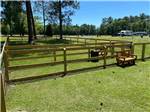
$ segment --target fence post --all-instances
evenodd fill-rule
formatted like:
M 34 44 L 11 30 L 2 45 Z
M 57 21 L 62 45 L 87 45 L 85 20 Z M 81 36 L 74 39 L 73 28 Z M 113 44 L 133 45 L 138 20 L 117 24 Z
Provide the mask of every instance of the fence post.
M 68 74 L 67 73 L 67 63 L 66 52 L 66 48 L 64 48 L 64 75 Z
M 78 36 L 77 38 L 77 44 L 78 42 Z
M 146 44 L 144 42 L 142 45 L 142 58 L 141 56 L 142 61 L 145 61 L 144 56 L 145 58 L 145 48 Z
M 103 58 L 104 60 L 103 67 L 105 70 L 106 66 L 106 48 L 104 46 L 104 54 Z
M 88 48 L 88 61 L 91 61 L 89 60 L 90 58 L 90 48 Z
M 95 48 L 97 44 L 97 39 L 95 39 Z
M 133 55 L 134 53 L 134 47 L 135 47 L 133 43 L 131 45 L 131 51 Z
M 9 65 L 7 52 L 5 50 L 4 52 L 4 62 L 5 72 L 6 82 L 9 82 L 9 76 L 8 67 Z
M 54 58 L 54 62 L 56 62 L 56 51 L 54 49 L 53 54 Z
M 115 51 L 114 46 L 114 42 L 113 44 L 110 40 L 111 50 L 111 58 L 113 58 L 114 54 L 114 49 Z
M 10 37 L 8 36 L 6 41 L 6 45 L 9 45 Z
M 85 40 L 85 47 L 86 45 L 86 38 Z
M 5 97 L 4 94 L 3 82 L 2 77 L 2 73 L 0 73 L 0 76 L 1 80 L 0 78 L 1 82 L 1 102 L 0 100 L 1 108 L 1 112 L 6 112 Z
M 123 44 L 121 44 L 121 51 L 124 51 L 125 49 Z

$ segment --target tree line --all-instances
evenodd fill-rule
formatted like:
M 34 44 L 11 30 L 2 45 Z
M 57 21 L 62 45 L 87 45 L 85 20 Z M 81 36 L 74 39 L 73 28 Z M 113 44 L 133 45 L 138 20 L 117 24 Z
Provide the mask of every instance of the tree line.
M 76 25 L 72 25 L 71 22 L 71 17 L 75 12 L 76 9 L 77 11 L 80 7 L 79 2 L 70 0 L 64 1 L 66 0 L 59 0 L 57 1 L 31 1 L 33 2 L 27 1 L 2 1 L 2 8 L 1 15 L 2 13 L 1 22 L 1 30 L 2 34 L 8 35 L 19 34 L 22 36 L 26 34 L 30 35 L 28 40 L 30 44 L 35 38 L 36 40 L 36 35 L 39 34 L 51 36 L 54 35 L 60 35 L 60 39 L 62 39 L 64 34 L 65 35 L 115 35 L 122 30 L 143 31 L 150 32 L 150 15 L 147 15 L 143 13 L 137 16 L 126 16 L 122 18 L 115 19 L 111 17 L 105 18 L 102 19 L 102 22 L 98 28 L 94 25 L 88 24 Z
M 146 15 L 143 13 L 142 13 L 138 16 L 126 16 L 122 18 L 114 19 L 112 17 L 104 18 L 102 20 L 102 24 L 100 26 L 99 34 L 104 35 L 116 35 L 119 31 L 124 30 L 131 30 L 135 32 L 141 31 L 150 32 L 150 15 Z
M 63 35 L 94 35 L 98 33 L 96 32 L 97 30 L 95 25 L 87 24 L 83 24 L 81 25 L 63 25 L 62 27 L 63 31 L 62 29 L 63 33 Z M 53 35 L 58 35 L 59 33 L 59 25 L 55 24 L 48 24 L 46 28 L 46 35 L 50 35 L 48 36 Z
M 87 24 L 83 24 L 79 26 L 80 25 L 66 25 L 68 26 L 63 25 L 63 34 L 66 35 L 112 35 L 112 36 L 116 35 L 122 30 L 132 30 L 133 32 L 137 32 L 141 31 L 150 32 L 150 16 L 143 13 L 138 16 L 130 16 L 128 17 L 126 16 L 122 18 L 114 19 L 112 17 L 104 18 L 103 17 L 102 22 L 100 26 L 101 27 L 96 28 L 96 26 L 94 25 Z M 59 25 L 55 24 L 54 26 L 53 24 L 51 25 L 49 23 L 48 27 L 50 25 L 50 29 L 46 29 L 49 33 L 51 30 L 51 34 L 58 35 L 59 33 Z
M 46 1 L 42 0 L 44 1 L 3 1 L 1 2 L 2 6 L 2 10 L 1 12 L 2 16 L 1 20 L 2 26 L 1 25 L 2 33 L 3 34 L 8 34 L 12 36 L 13 34 L 18 33 L 23 36 L 26 32 L 26 28 L 27 29 L 28 35 L 28 43 L 32 44 L 35 38 L 36 40 L 36 31 L 38 28 L 42 29 L 38 26 L 41 24 L 36 25 L 38 24 L 35 22 L 35 18 L 33 12 L 34 12 L 32 9 L 34 5 L 35 7 L 35 11 L 39 12 L 39 15 L 43 15 L 43 30 L 44 36 L 46 32 L 45 29 L 46 25 L 46 21 L 50 24 L 59 24 L 59 31 L 60 39 L 62 39 L 63 32 L 62 31 L 63 24 L 70 24 L 71 20 L 70 16 L 72 16 L 79 7 L 79 2 L 75 0 L 68 0 Z M 37 25 L 38 27 L 36 30 Z

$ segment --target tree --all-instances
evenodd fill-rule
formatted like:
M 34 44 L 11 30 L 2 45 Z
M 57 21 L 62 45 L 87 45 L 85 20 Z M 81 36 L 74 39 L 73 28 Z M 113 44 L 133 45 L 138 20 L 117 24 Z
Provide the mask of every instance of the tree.
M 41 0 L 43 1 L 37 1 L 33 2 L 35 3 L 35 6 L 34 11 L 40 13 L 42 13 L 43 19 L 43 33 L 45 37 L 45 33 L 46 25 L 45 24 L 48 17 L 48 13 L 47 13 L 49 8 L 48 7 L 48 6 L 51 1 L 45 1 Z
M 79 2 L 70 0 L 62 0 L 64 1 L 59 0 L 57 1 L 52 1 L 49 7 L 50 7 L 49 14 L 50 15 L 49 18 L 50 16 L 49 20 L 55 22 L 59 21 L 59 29 L 60 39 L 64 38 L 62 37 L 63 35 L 62 27 L 63 23 L 67 23 L 66 24 L 70 22 L 71 21 L 70 16 L 72 16 L 74 14 L 74 10 L 79 8 Z
M 34 33 L 35 27 L 33 24 L 34 24 L 34 21 L 32 11 L 31 5 L 30 1 L 26 1 L 26 10 L 27 16 L 28 30 L 28 34 L 29 38 L 28 39 L 28 43 L 31 44 L 33 43 L 34 36 L 32 36 L 36 33 Z
M 148 31 L 149 27 L 149 22 L 148 22 L 150 19 L 149 20 L 150 16 L 148 15 L 146 15 L 143 13 L 138 16 L 130 16 L 128 17 L 126 16 L 122 18 L 116 19 L 112 19 L 111 17 L 107 18 L 103 18 L 102 23 L 100 27 L 100 33 L 104 35 L 108 35 L 107 34 L 111 35 L 115 35 L 121 30 L 125 30 L 140 31 L 147 31 L 148 33 L 149 29 Z
M 5 25 L 9 25 L 9 34 L 12 36 L 15 31 L 18 31 L 19 31 L 19 26 L 20 25 L 19 20 L 20 14 L 22 10 L 22 6 L 21 2 L 17 1 L 2 1 L 2 20 Z M 18 27 L 16 27 L 18 29 L 16 30 L 15 29 L 15 25 L 16 26 L 18 26 Z

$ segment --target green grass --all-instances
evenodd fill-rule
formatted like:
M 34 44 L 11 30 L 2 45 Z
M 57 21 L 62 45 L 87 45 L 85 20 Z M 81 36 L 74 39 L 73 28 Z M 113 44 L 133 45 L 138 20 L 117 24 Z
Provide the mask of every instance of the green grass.
M 77 74 L 73 76 L 67 76 L 62 78 L 52 79 L 18 85 L 14 85 L 10 87 L 7 95 L 7 109 L 13 111 L 21 110 L 25 110 L 28 112 L 51 112 L 49 111 L 56 112 L 70 112 L 74 111 L 87 112 L 100 112 L 98 111 L 107 112 L 149 112 L 150 110 L 150 71 L 150 62 L 148 61 L 146 62 L 138 62 L 136 66 L 128 67 L 124 69 L 119 67 L 113 67 L 101 70 L 101 69 L 94 71 Z
M 7 96 L 6 97 L 7 110 L 14 112 L 24 110 L 28 112 L 70 112 L 74 111 L 85 112 L 149 112 L 150 110 L 150 59 L 144 62 L 138 61 L 136 65 L 124 68 L 118 67 L 116 66 L 108 67 L 105 69 L 101 69 L 101 68 L 81 73 L 77 73 L 73 75 L 54 79 L 42 80 L 35 82 L 12 85 L 9 87 Z M 10 73 L 10 77 L 11 79 L 30 76 L 45 74 L 63 70 L 63 65 L 56 66 L 50 66 L 38 68 L 32 68 L 25 70 L 21 70 L 15 71 Z M 13 61 L 9 64 L 12 66 L 16 65 L 29 64 L 33 64 L 53 61 L 53 58 L 48 57 L 46 58 L 18 61 Z M 68 65 L 68 70 L 76 69 L 78 68 L 95 66 L 104 64 L 102 60 L 97 63 L 87 62 L 71 64 Z M 56 40 L 50 40 L 37 40 L 37 44 L 50 44 L 54 43 L 61 44 L 68 43 L 70 41 L 61 41 L 60 43 Z M 146 37 L 142 39 L 135 37 L 133 41 L 136 42 L 150 42 L 150 38 Z M 87 58 L 87 55 L 79 55 L 75 56 L 68 56 L 67 59 L 74 59 Z M 141 46 L 135 48 L 135 53 L 141 56 Z M 118 37 L 102 36 L 97 38 L 119 39 Z M 146 55 L 150 57 L 150 49 L 149 51 L 150 45 L 146 49 Z M 16 40 L 18 39 L 13 38 L 12 40 L 13 46 L 15 43 L 20 44 Z M 120 39 L 129 40 L 133 39 L 130 37 L 124 37 Z M 111 59 L 106 62 L 111 63 L 115 62 L 115 59 Z M 63 57 L 58 57 L 57 60 L 59 61 L 63 59 Z M 22 57 L 26 57 L 29 55 L 22 55 Z

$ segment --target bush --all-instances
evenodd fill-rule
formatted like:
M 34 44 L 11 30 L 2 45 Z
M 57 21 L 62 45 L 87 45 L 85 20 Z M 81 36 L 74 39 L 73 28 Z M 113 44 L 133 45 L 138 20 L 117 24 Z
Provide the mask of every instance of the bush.
M 8 35 L 9 33 L 9 26 L 7 25 L 2 24 L 1 27 L 1 33 L 5 35 Z
M 52 29 L 52 28 L 51 24 L 48 24 L 46 28 L 45 35 L 49 36 L 53 36 Z

